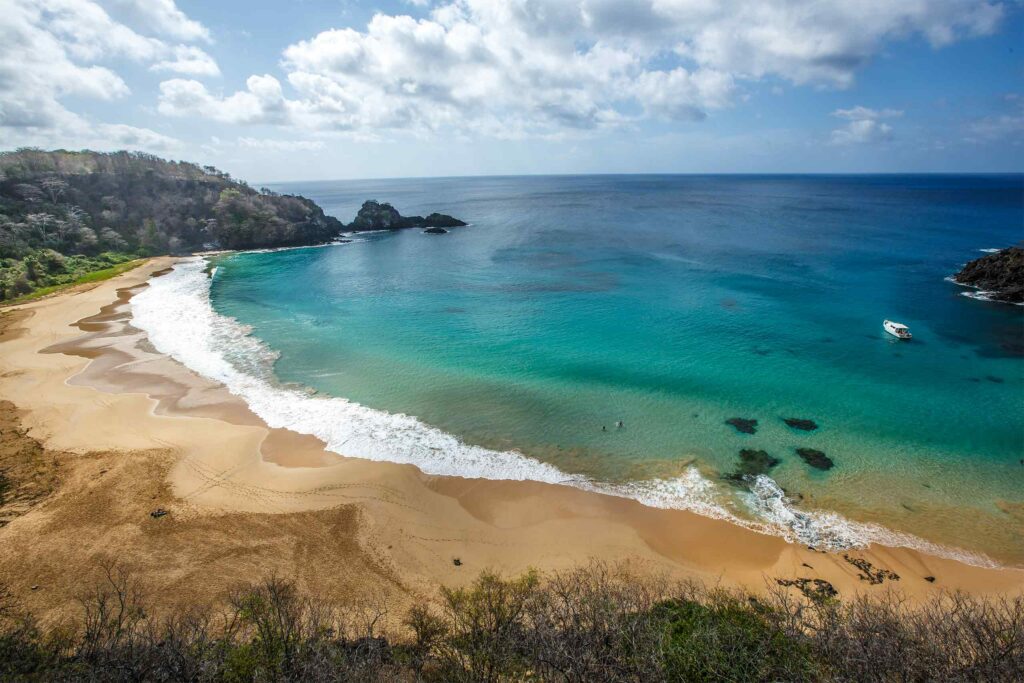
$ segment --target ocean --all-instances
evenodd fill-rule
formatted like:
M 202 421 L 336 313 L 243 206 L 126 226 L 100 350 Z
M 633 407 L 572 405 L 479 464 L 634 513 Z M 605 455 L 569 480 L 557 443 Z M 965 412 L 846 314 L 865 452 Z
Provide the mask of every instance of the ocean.
M 973 299 L 946 278 L 971 258 L 1024 240 L 1024 176 L 583 176 L 449 178 L 295 183 L 271 187 L 306 196 L 346 223 L 366 198 L 391 202 L 405 215 L 447 212 L 471 224 L 439 236 L 412 230 L 354 235 L 350 244 L 234 255 L 218 259 L 211 278 L 202 259 L 181 263 L 132 300 L 135 319 L 156 346 L 245 399 L 269 424 L 319 436 L 340 455 L 416 464 L 426 474 L 549 481 L 638 499 L 647 505 L 688 509 L 818 547 L 841 548 L 875 542 L 911 546 L 973 562 L 1024 566 L 1024 308 Z M 901 342 L 881 329 L 885 318 L 908 324 L 915 339 Z M 797 451 L 823 454 L 834 466 L 815 468 Z M 812 420 L 818 428 L 808 432 L 786 425 L 785 418 Z M 758 421 L 750 434 L 726 423 L 735 418 Z M 765 465 L 759 472 L 741 468 L 743 452 Z

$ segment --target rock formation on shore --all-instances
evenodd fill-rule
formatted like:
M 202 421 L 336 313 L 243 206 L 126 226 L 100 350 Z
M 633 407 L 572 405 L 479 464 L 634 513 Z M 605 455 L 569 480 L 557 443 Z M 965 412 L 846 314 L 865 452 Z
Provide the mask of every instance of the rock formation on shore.
M 449 215 L 437 213 L 431 213 L 427 217 L 417 216 L 403 217 L 390 203 L 381 203 L 374 200 L 364 202 L 355 219 L 346 228 L 351 231 L 392 230 L 411 228 L 445 228 L 465 226 L 466 223 Z
M 985 255 L 966 264 L 953 278 L 954 282 L 976 288 L 985 294 L 986 299 L 1017 304 L 1024 303 L 1024 248 L 1015 246 Z

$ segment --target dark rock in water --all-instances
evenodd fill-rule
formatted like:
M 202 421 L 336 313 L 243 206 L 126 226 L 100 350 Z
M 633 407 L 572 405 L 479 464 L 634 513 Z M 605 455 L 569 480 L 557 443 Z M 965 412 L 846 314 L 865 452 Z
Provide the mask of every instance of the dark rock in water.
M 819 450 L 810 448 L 797 448 L 796 453 L 810 466 L 820 470 L 828 470 L 834 467 L 834 462 L 823 452 Z
M 992 375 L 985 375 L 985 379 L 990 382 L 1000 384 L 1004 383 L 1005 380 L 1001 377 L 996 376 Z
M 391 204 L 369 200 L 364 202 L 352 223 L 348 225 L 347 229 L 352 231 L 393 230 L 418 227 L 442 228 L 464 226 L 464 222 L 451 216 L 437 213 L 433 213 L 426 217 L 418 216 L 403 217 Z
M 409 226 L 404 224 L 406 220 L 390 203 L 382 203 L 372 200 L 364 202 L 357 215 L 348 228 L 355 231 L 398 229 Z
M 1000 344 L 1000 349 L 1012 356 L 1024 356 L 1024 344 L 1012 342 L 1004 342 Z
M 422 231 L 426 234 L 447 234 L 449 230 L 439 227 L 431 227 Z
M 731 425 L 739 432 L 747 434 L 755 434 L 758 421 L 755 419 L 737 418 L 726 419 L 725 423 Z
M 750 478 L 767 473 L 782 461 L 771 456 L 765 450 L 743 449 L 740 452 L 740 463 L 732 473 L 725 475 L 726 479 L 738 483 L 746 483 Z
M 990 300 L 1014 303 L 1024 303 L 1024 248 L 1015 246 L 981 257 L 966 264 L 952 279 L 957 283 L 970 286 L 987 293 Z
M 462 227 L 468 224 L 449 215 L 434 212 L 428 215 L 423 221 L 424 226 L 443 228 Z
M 819 427 L 816 422 L 810 419 L 788 418 L 784 418 L 784 422 L 790 427 L 796 429 L 804 431 L 811 431 L 815 430 Z

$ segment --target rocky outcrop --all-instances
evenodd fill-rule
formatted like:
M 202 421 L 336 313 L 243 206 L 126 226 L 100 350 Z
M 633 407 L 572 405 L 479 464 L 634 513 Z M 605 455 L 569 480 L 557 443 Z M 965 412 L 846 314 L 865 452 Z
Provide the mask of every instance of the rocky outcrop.
M 374 200 L 364 202 L 352 223 L 347 226 L 348 230 L 355 232 L 361 231 L 392 230 L 411 228 L 445 228 L 465 226 L 465 222 L 448 215 L 437 213 L 432 213 L 426 217 L 418 216 L 403 217 L 390 203 L 381 203 Z
M 426 234 L 447 234 L 448 230 L 444 228 L 440 227 L 431 227 L 422 231 Z
M 1024 247 L 1010 247 L 969 262 L 953 277 L 954 282 L 975 288 L 984 293 L 986 299 L 1018 304 L 1024 303 Z
M 798 418 L 783 418 L 784 422 L 791 428 L 803 431 L 812 431 L 818 428 L 817 424 L 814 420 Z

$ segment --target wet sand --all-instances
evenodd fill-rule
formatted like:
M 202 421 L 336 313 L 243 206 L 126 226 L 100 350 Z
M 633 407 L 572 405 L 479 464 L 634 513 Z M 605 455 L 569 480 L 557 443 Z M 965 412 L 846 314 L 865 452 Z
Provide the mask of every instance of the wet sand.
M 154 351 L 142 332 L 131 326 L 129 297 L 174 262 L 160 257 L 116 279 L 0 312 L 0 398 L 12 404 L 0 410 L 55 462 L 59 481 L 53 493 L 0 527 L 0 580 L 39 610 L 58 610 L 86 583 L 98 561 L 113 556 L 136 569 L 166 603 L 210 597 L 239 580 L 256 580 L 272 572 L 296 577 L 307 590 L 330 597 L 366 596 L 399 605 L 434 593 L 438 585 L 468 582 L 484 568 L 509 573 L 564 569 L 592 559 L 630 563 L 635 569 L 760 590 L 778 578 L 822 578 L 832 583 L 843 597 L 895 587 L 913 600 L 943 589 L 998 595 L 1024 593 L 1024 570 L 980 568 L 906 549 L 877 546 L 848 553 L 899 574 L 902 580 L 873 586 L 840 554 L 826 554 L 695 513 L 648 508 L 634 501 L 549 484 L 427 476 L 414 467 L 340 457 L 325 450 L 319 439 L 267 426 L 228 390 Z M 160 506 L 170 513 L 156 520 L 147 513 Z

